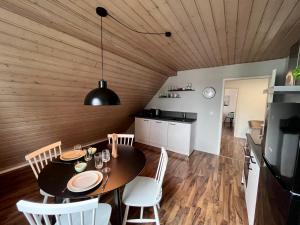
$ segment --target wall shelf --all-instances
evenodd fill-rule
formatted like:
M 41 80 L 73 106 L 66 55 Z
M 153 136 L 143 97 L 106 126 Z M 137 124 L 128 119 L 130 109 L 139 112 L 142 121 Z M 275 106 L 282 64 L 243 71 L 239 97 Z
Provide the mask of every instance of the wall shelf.
M 159 96 L 158 98 L 172 99 L 177 99 L 182 97 L 165 97 Z
M 192 89 L 187 89 L 185 90 L 181 89 L 177 89 L 175 90 L 167 90 L 170 92 L 178 92 L 181 91 L 179 92 L 187 91 L 185 92 L 190 91 L 196 91 Z
M 274 86 L 264 90 L 263 93 L 266 94 L 300 94 L 300 86 Z

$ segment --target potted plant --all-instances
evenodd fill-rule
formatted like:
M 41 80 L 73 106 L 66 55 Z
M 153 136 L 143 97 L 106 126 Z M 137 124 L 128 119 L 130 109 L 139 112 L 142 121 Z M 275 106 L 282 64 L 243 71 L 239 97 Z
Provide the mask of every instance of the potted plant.
M 295 82 L 295 85 L 300 85 L 300 66 L 297 66 L 293 71 L 292 69 L 292 74 L 294 78 Z

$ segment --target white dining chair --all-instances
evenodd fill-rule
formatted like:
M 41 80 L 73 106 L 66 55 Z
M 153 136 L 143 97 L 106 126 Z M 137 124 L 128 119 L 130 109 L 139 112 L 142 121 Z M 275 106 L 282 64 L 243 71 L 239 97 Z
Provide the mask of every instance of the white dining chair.
M 157 170 L 155 178 L 139 176 L 126 185 L 123 193 L 122 200 L 126 206 L 124 215 L 123 224 L 124 225 L 128 222 L 129 223 L 150 223 L 152 222 L 157 224 L 155 225 L 160 225 L 158 211 L 159 205 L 162 195 L 162 185 L 168 161 L 168 156 L 166 150 L 162 146 L 161 153 Z M 128 219 L 129 207 L 140 207 L 140 218 L 134 219 Z M 154 219 L 143 218 L 143 213 L 144 207 L 153 207 L 154 211 Z
M 135 134 L 117 134 L 118 138 L 117 139 L 117 144 L 127 145 L 131 146 L 133 145 L 134 135 Z M 109 144 L 112 144 L 112 135 L 114 134 L 108 134 L 107 136 Z
M 31 202 L 23 200 L 17 201 L 17 206 L 18 210 L 24 214 L 30 225 L 43 225 L 41 224 L 51 225 L 51 216 L 54 216 L 56 221 L 55 225 L 108 225 L 109 223 L 111 212 L 111 205 L 103 203 L 98 203 L 98 198 L 94 198 L 96 199 L 92 199 L 78 202 L 62 204 L 47 204 Z
M 26 155 L 25 158 L 29 163 L 36 178 L 37 180 L 39 175 L 39 174 L 42 170 L 48 163 L 48 161 L 52 161 L 53 158 L 57 158 L 61 153 L 61 140 L 57 142 L 41 148 L 33 152 Z M 44 195 L 43 203 L 45 203 L 48 201 L 48 197 L 55 197 L 51 195 L 40 189 L 40 193 L 43 197 Z

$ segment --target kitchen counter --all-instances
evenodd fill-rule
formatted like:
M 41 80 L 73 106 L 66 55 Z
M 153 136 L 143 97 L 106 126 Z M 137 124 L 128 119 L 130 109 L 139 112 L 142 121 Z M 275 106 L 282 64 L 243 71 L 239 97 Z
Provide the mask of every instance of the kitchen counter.
M 187 119 L 182 118 L 172 117 L 152 117 L 144 116 L 136 115 L 137 119 L 138 118 L 150 119 L 155 120 L 168 121 L 173 122 L 188 123 L 190 124 L 195 122 L 198 119 L 185 118 Z
M 258 135 L 253 135 L 255 134 L 250 135 L 248 132 L 246 135 L 248 144 L 251 148 L 256 158 L 258 164 L 261 168 L 263 166 L 263 162 L 264 162 L 262 154 L 262 150 L 261 139 Z

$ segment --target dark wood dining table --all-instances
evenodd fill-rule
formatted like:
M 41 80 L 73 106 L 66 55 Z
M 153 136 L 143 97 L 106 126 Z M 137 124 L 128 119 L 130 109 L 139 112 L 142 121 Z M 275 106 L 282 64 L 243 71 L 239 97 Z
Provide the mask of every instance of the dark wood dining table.
M 114 198 L 117 216 L 117 224 L 122 224 L 122 203 L 120 189 L 140 174 L 145 166 L 146 160 L 144 153 L 134 147 L 122 145 L 118 145 L 118 158 L 111 158 L 107 165 L 111 170 L 108 176 L 108 180 L 104 187 L 103 186 L 104 179 L 99 185 L 89 191 L 77 193 L 69 191 L 66 187 L 68 182 L 76 173 L 74 167 L 74 162 L 66 162 L 56 159 L 45 166 L 39 175 L 38 180 L 39 187 L 46 192 L 58 198 L 80 199 L 83 198 L 100 196 L 109 192 L 114 192 Z M 94 163 L 94 159 L 87 162 L 87 167 L 84 171 L 91 170 L 96 170 Z M 110 144 L 107 149 L 111 149 Z M 84 159 L 80 159 L 79 161 L 84 161 Z

